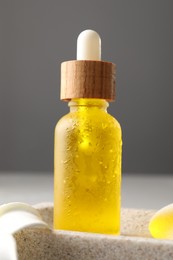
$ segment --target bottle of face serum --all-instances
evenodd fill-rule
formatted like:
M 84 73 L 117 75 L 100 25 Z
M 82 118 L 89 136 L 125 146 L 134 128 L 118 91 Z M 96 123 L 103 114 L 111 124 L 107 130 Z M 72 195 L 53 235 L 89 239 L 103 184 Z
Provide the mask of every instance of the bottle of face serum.
M 101 61 L 101 41 L 99 36 L 95 31 L 89 30 L 85 30 L 79 36 L 77 42 L 77 60 L 63 62 L 61 66 L 61 100 L 69 101 L 70 112 L 59 120 L 55 129 L 54 164 L 54 229 L 99 233 L 106 234 L 119 234 L 120 230 L 120 198 L 121 176 L 121 161 L 122 145 L 121 128 L 117 120 L 107 113 L 108 101 L 113 101 L 115 98 L 115 66 L 113 63 Z

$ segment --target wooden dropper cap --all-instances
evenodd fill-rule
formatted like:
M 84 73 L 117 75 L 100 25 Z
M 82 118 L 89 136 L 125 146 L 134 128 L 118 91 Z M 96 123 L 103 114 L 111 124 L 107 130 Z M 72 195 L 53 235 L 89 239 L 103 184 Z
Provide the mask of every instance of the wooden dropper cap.
M 77 45 L 77 60 L 63 62 L 61 65 L 61 100 L 68 101 L 72 99 L 79 98 L 95 98 L 104 99 L 108 101 L 112 101 L 115 100 L 115 79 L 116 65 L 112 63 L 108 62 L 101 61 L 101 41 L 99 35 L 94 31 L 90 30 L 86 30 L 81 33 L 78 38 Z

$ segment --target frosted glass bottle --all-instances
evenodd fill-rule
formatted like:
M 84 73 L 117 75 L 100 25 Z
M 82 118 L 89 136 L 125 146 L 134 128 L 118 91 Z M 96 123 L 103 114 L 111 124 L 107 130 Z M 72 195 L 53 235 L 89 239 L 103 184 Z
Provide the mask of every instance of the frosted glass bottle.
M 108 102 L 104 99 L 86 98 L 80 98 L 78 99 L 73 99 L 69 102 L 70 112 L 59 120 L 55 129 L 54 164 L 54 228 L 66 230 L 81 231 L 110 234 L 119 234 L 120 230 L 120 204 L 121 172 L 121 159 L 122 145 L 121 128 L 117 120 L 107 113 Z

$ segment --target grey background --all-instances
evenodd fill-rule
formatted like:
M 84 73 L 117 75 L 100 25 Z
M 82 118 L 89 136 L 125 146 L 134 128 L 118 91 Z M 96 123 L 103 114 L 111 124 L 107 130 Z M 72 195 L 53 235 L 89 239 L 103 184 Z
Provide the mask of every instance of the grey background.
M 173 82 L 172 68 L 173 60 L 173 1 L 165 0 L 128 0 L 110 1 L 95 0 L 89 1 L 75 0 L 71 1 L 63 0 L 0 0 L 0 171 L 53 171 L 53 135 L 55 124 L 63 114 L 68 113 L 68 105 L 59 100 L 60 65 L 61 61 L 75 59 L 76 51 L 76 39 L 81 30 L 92 29 L 98 31 L 102 39 L 102 56 L 103 60 L 111 61 L 117 64 L 117 98 L 116 103 L 111 104 L 109 111 L 120 121 L 123 131 L 123 172 L 169 173 L 173 172 L 173 120 L 172 116 Z

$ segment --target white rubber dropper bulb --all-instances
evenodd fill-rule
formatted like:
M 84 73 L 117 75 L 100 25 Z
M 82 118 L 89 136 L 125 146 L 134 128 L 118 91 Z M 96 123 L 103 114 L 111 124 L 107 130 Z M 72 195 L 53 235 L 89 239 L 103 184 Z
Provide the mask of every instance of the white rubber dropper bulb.
M 98 33 L 92 30 L 85 30 L 79 34 L 77 41 L 77 60 L 101 60 L 101 41 L 100 37 Z

